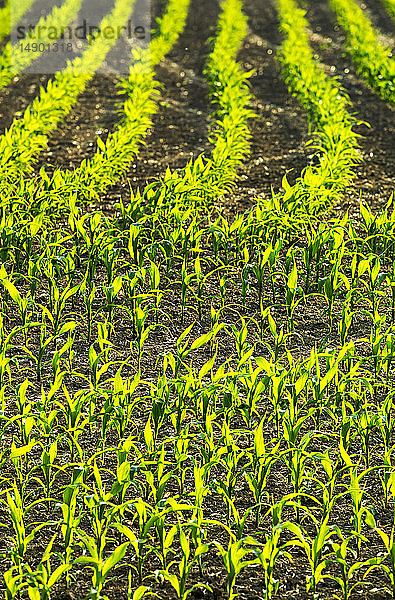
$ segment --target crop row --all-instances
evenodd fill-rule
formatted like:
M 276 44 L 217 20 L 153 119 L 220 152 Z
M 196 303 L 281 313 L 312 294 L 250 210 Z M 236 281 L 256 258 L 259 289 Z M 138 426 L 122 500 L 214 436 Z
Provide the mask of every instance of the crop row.
M 303 12 L 293 0 L 279 0 L 277 4 L 280 18 L 280 26 L 285 36 L 279 55 L 283 68 L 284 76 L 290 90 L 306 109 L 311 124 L 315 126 L 314 135 L 308 144 L 314 152 L 311 164 L 306 166 L 294 185 L 290 186 L 285 176 L 283 180 L 284 193 L 273 193 L 272 199 L 257 202 L 256 215 L 257 220 L 266 219 L 272 221 L 272 228 L 287 229 L 292 225 L 297 229 L 301 223 L 314 218 L 333 204 L 345 188 L 353 179 L 355 166 L 360 160 L 357 138 L 354 128 L 357 122 L 348 109 L 351 103 L 346 93 L 333 79 L 326 76 L 321 65 L 314 59 L 309 43 L 307 31 L 307 22 Z
M 351 56 L 356 65 L 358 73 L 367 80 L 368 84 L 390 103 L 395 104 L 395 61 L 391 56 L 391 50 L 383 46 L 378 39 L 378 35 L 373 28 L 369 20 L 355 0 L 329 0 L 331 6 L 336 12 L 338 21 L 345 31 L 347 38 L 346 50 Z

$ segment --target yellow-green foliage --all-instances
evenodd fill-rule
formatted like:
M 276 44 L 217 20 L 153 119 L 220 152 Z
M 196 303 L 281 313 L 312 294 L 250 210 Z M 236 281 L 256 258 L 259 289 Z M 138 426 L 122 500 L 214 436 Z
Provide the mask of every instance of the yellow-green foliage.
M 18 0 L 18 2 L 14 2 L 11 0 L 6 0 L 3 7 L 0 10 L 0 42 L 4 38 L 10 34 L 11 30 L 13 24 L 16 25 L 20 19 L 30 7 L 33 4 L 34 0 Z
M 131 195 L 130 203 L 119 202 L 111 216 L 86 205 L 89 198 L 99 198 L 125 171 L 149 127 L 159 93 L 153 66 L 170 50 L 186 23 L 188 0 L 170 0 L 148 50 L 137 53 L 128 78 L 119 86 L 126 93 L 121 124 L 99 145 L 94 157 L 74 171 L 57 171 L 51 179 L 43 168 L 38 178 L 21 178 L 9 191 L 3 182 L 0 206 L 0 528 L 0 565 L 6 599 L 50 600 L 68 588 L 71 595 L 89 581 L 88 598 L 97 600 L 120 595 L 135 600 L 156 595 L 186 600 L 196 587 L 208 598 L 213 589 L 210 565 L 229 600 L 234 600 L 245 581 L 266 600 L 282 596 L 283 574 L 295 557 L 306 592 L 317 598 L 330 580 L 338 596 L 348 600 L 359 585 L 372 595 L 378 584 L 393 595 L 395 588 L 393 413 L 395 350 L 395 216 L 391 199 L 376 215 L 361 201 L 359 215 L 325 216 L 352 177 L 359 152 L 348 97 L 311 56 L 304 14 L 292 0 L 277 0 L 284 41 L 278 54 L 289 89 L 305 107 L 315 130 L 316 166 L 308 165 L 293 187 L 284 179 L 285 192 L 258 203 L 249 211 L 228 219 L 214 205 L 236 183 L 237 169 L 249 151 L 252 92 L 236 56 L 248 29 L 240 0 L 223 0 L 216 34 L 204 73 L 214 106 L 211 156 L 202 156 Z M 108 48 L 93 45 L 89 59 L 94 67 Z M 36 103 L 37 115 L 50 95 L 50 86 Z M 124 17 L 125 0 L 119 0 L 112 14 Z M 321 332 L 315 336 L 305 325 L 313 317 Z M 50 114 L 42 126 L 51 127 L 57 117 Z M 27 131 L 28 111 L 20 131 Z M 76 86 L 86 81 L 74 74 Z
M 108 38 L 103 40 L 99 37 L 90 44 L 82 56 L 69 63 L 63 71 L 57 73 L 54 80 L 49 80 L 46 90 L 42 89 L 40 94 L 26 110 L 22 119 L 14 121 L 11 126 L 0 138 L 0 175 L 5 186 L 16 182 L 20 175 L 31 170 L 31 163 L 47 142 L 47 136 L 69 112 L 108 53 L 117 42 L 116 38 Z M 102 32 L 107 26 L 115 29 L 121 23 L 126 22 L 132 11 L 132 3 L 128 0 L 118 0 L 111 14 L 104 17 L 100 25 Z
M 338 21 L 345 31 L 347 38 L 346 49 L 355 63 L 359 74 L 364 77 L 370 86 L 379 93 L 381 97 L 393 104 L 395 103 L 395 60 L 391 58 L 391 51 L 380 43 L 377 33 L 372 26 L 369 20 L 355 0 L 329 0 L 332 7 L 336 12 Z

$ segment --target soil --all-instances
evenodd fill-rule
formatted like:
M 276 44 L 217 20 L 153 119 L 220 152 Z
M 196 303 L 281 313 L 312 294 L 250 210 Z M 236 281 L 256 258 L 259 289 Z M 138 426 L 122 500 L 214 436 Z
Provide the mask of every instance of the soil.
M 239 56 L 245 69 L 255 71 L 251 78 L 252 107 L 258 117 L 251 122 L 251 155 L 242 167 L 234 192 L 221 201 L 224 211 L 232 215 L 251 207 L 256 197 L 269 197 L 272 187 L 277 191 L 285 174 L 292 183 L 309 161 L 309 150 L 304 146 L 309 136 L 306 113 L 288 93 L 275 57 L 282 40 L 273 1 L 245 0 L 250 30 Z M 120 196 L 127 205 L 129 186 L 136 189 L 163 175 L 167 166 L 176 170 L 201 153 L 209 153 L 211 147 L 207 137 L 212 109 L 207 100 L 207 87 L 203 78 L 205 59 L 208 52 L 207 38 L 214 34 L 219 8 L 214 0 L 192 0 L 192 6 L 184 32 L 173 49 L 156 70 L 162 86 L 162 100 L 143 148 L 123 179 L 101 200 L 99 207 L 110 214 Z M 339 210 L 356 214 L 360 197 L 376 210 L 384 206 L 394 188 L 393 179 L 395 163 L 394 110 L 378 98 L 355 73 L 353 66 L 342 50 L 343 34 L 324 0 L 308 2 L 308 18 L 311 25 L 311 41 L 315 51 L 330 75 L 336 75 L 350 96 L 353 110 L 359 119 L 371 126 L 360 125 L 362 161 L 354 184 L 339 203 Z M 35 169 L 45 165 L 51 170 L 57 167 L 72 168 L 95 152 L 95 135 L 103 137 L 115 126 L 119 118 L 115 103 L 120 101 L 114 77 L 95 76 L 77 105 L 50 138 L 47 149 L 39 156 Z M 45 76 L 21 75 L 3 92 L 0 99 L 0 124 L 3 131 L 25 109 L 49 78 Z M 156 372 L 155 362 L 159 346 L 162 353 L 172 348 L 179 334 L 195 317 L 189 313 L 184 323 L 180 322 L 176 300 L 179 295 L 174 292 L 174 300 L 170 295 L 163 306 L 168 315 L 168 329 L 161 335 L 157 334 L 147 347 L 153 356 L 144 362 L 144 377 L 151 380 Z M 306 559 L 302 553 L 295 552 L 293 563 L 280 562 L 278 566 L 279 589 L 276 599 L 311 598 L 305 591 Z M 206 559 L 205 580 L 213 589 L 212 594 L 198 589 L 189 597 L 219 600 L 226 597 L 223 570 L 217 554 L 213 550 Z M 300 353 L 307 354 L 324 332 L 322 310 L 314 306 L 302 316 Z M 237 588 L 240 600 L 257 600 L 263 597 L 263 570 L 249 569 L 239 576 Z M 51 597 L 55 600 L 82 600 L 89 590 L 90 578 L 85 568 L 68 590 L 61 588 Z M 370 0 L 365 3 L 373 21 L 389 41 L 394 31 L 379 1 Z M 383 577 L 372 573 L 368 588 L 360 587 L 351 597 L 379 600 L 390 597 L 383 590 Z M 268 486 L 277 499 L 290 491 L 285 465 L 281 465 Z M 106 590 L 110 600 L 126 597 L 126 578 L 121 569 Z M 223 518 L 223 506 L 217 497 L 207 501 L 207 511 L 214 518 Z M 330 599 L 337 588 L 329 579 L 321 588 L 320 599 Z M 349 529 L 349 505 L 344 504 L 344 511 L 336 516 L 336 523 Z M 379 539 L 374 536 L 362 545 L 362 553 L 373 555 Z M 154 586 L 161 600 L 175 599 L 170 587 Z M 129 332 L 120 330 L 114 343 L 120 348 Z M 368 492 L 379 497 L 379 483 L 372 479 Z M 256 310 L 255 300 L 247 298 L 245 313 Z M 165 2 L 154 1 L 153 15 L 159 15 Z M 224 358 L 234 350 L 224 341 L 221 351 Z M 236 491 L 241 499 L 249 493 L 245 483 Z M 81 369 L 88 348 L 81 343 Z M 229 324 L 235 318 L 229 310 L 224 316 Z M 378 508 L 378 517 L 385 521 L 388 514 Z M 198 581 L 200 576 L 195 571 L 191 581 Z M 198 358 L 203 363 L 209 358 L 203 354 Z M 158 567 L 153 558 L 150 570 Z

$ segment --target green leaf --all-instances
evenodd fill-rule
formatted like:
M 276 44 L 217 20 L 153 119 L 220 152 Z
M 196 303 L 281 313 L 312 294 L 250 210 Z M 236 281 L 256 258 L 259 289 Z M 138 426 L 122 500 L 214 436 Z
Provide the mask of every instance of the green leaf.
M 76 327 L 77 323 L 74 321 L 70 321 L 68 322 L 63 324 L 63 325 L 60 330 L 58 335 L 62 335 L 71 331 L 75 331 L 74 330 Z
M 199 381 L 202 382 L 202 381 L 207 374 L 213 369 L 216 358 L 216 353 L 213 357 L 202 366 L 199 372 Z
M 144 439 L 148 450 L 151 450 L 153 446 L 154 438 L 152 429 L 151 424 L 151 419 L 150 417 L 147 421 L 144 431 Z
M 40 600 L 41 596 L 40 597 L 40 592 L 38 587 L 35 587 L 33 588 L 29 586 L 28 591 L 28 595 L 30 600 Z
M 297 268 L 295 262 L 294 263 L 293 268 L 288 278 L 287 285 L 287 287 L 291 290 L 295 290 L 297 286 Z
M 126 552 L 130 542 L 125 542 L 115 549 L 110 556 L 105 562 L 103 568 L 103 577 L 105 577 L 110 570 L 122 560 Z
M 201 347 L 209 341 L 213 337 L 213 333 L 211 330 L 209 333 L 199 336 L 191 345 L 190 349 L 191 351 L 197 349 Z
M 13 301 L 17 303 L 19 305 L 22 299 L 20 294 L 14 284 L 9 281 L 3 278 L 2 282 L 4 286 L 8 292 Z
M 183 331 L 177 340 L 177 345 L 178 347 L 181 343 L 188 335 L 192 329 L 194 325 L 194 323 L 192 323 L 188 328 Z
M 33 219 L 29 225 L 31 238 L 32 237 L 33 237 L 37 234 L 39 230 L 42 225 L 43 216 L 40 214 Z

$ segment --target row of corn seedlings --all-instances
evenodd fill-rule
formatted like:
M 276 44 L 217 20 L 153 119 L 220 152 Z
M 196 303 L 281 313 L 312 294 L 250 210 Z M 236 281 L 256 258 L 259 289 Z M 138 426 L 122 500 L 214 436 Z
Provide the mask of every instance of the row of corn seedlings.
M 294 186 L 290 186 L 285 176 L 283 183 L 284 193 L 273 197 L 267 205 L 267 209 L 272 211 L 274 218 L 278 212 L 281 220 L 286 220 L 286 213 L 294 214 L 301 211 L 308 215 L 313 215 L 331 205 L 354 176 L 353 168 L 360 159 L 357 142 L 357 135 L 353 130 L 357 120 L 347 111 L 350 101 L 345 91 L 333 79 L 326 76 L 322 68 L 313 57 L 308 38 L 307 29 L 308 24 L 302 11 L 293 0 L 278 0 L 281 29 L 285 35 L 285 39 L 280 50 L 279 58 L 283 66 L 284 77 L 290 89 L 307 110 L 312 123 L 317 128 L 310 144 L 314 152 L 314 162 L 307 166 Z
M 10 42 L 4 47 L 0 56 L 0 89 L 2 89 L 10 83 L 14 76 L 19 74 L 25 69 L 35 60 L 40 57 L 45 50 L 45 46 L 49 43 L 54 43 L 58 38 L 54 39 L 52 36 L 54 31 L 61 35 L 62 28 L 72 21 L 82 4 L 82 0 L 66 0 L 60 7 L 55 6 L 49 15 L 41 17 L 31 34 L 31 39 L 37 39 L 41 42 L 34 51 L 30 50 L 25 50 L 19 45 L 14 45 Z
M 346 32 L 347 40 L 346 49 L 355 63 L 357 71 L 382 98 L 391 103 L 395 104 L 395 62 L 391 57 L 391 49 L 382 45 L 369 19 L 355 0 L 329 0 L 331 6 L 336 13 L 338 22 Z
M 225 180 L 222 184 L 224 190 L 233 184 L 234 176 L 234 170 L 249 152 L 249 140 L 248 119 L 254 116 L 248 105 L 251 97 L 248 90 L 248 76 L 236 61 L 238 51 L 247 33 L 247 18 L 242 12 L 242 3 L 238 0 L 228 2 L 225 6 L 219 22 L 219 33 L 215 41 L 215 45 L 207 63 L 206 74 L 210 84 L 212 101 L 217 104 L 219 114 L 223 113 L 223 117 L 219 124 L 219 129 L 214 131 L 215 146 L 211 157 L 213 170 L 220 170 Z M 230 28 L 234 29 L 230 37 L 229 33 Z
M 1 155 L 0 172 L 5 185 L 15 183 L 22 174 L 31 169 L 31 163 L 46 144 L 48 135 L 69 112 L 108 53 L 117 41 L 116 37 L 106 39 L 99 37 L 93 40 L 81 57 L 77 57 L 74 61 L 70 62 L 64 70 L 56 74 L 54 80 L 50 80 L 47 86 L 26 110 L 22 118 L 14 121 L 11 126 L 0 139 L 0 149 Z M 100 25 L 101 32 L 108 27 L 115 31 L 119 24 L 125 22 L 130 15 L 132 6 L 129 0 L 118 0 L 111 14 L 104 17 Z

